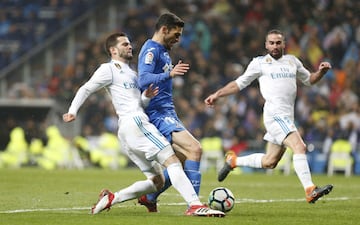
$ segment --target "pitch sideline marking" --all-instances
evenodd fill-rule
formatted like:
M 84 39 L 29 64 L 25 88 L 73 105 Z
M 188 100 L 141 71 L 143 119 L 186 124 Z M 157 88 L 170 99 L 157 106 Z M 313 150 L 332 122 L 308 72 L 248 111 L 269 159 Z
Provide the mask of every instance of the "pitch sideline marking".
M 8 210 L 0 211 L 0 214 L 24 213 L 27 212 L 36 212 L 57 211 L 64 211 L 89 210 L 89 214 L 91 206 L 88 207 L 80 207 L 60 208 L 46 209 L 42 208 L 38 209 L 24 209 Z M 243 204 L 246 203 L 264 203 L 285 202 L 299 202 L 306 201 L 302 198 L 300 199 L 262 199 L 264 200 L 258 199 L 236 199 L 235 203 Z M 326 198 L 326 201 L 345 201 L 349 200 L 360 199 L 360 197 L 355 198 L 343 197 L 338 197 L 336 198 Z M 163 204 L 158 204 L 161 205 L 186 205 L 186 203 L 165 203 Z M 129 207 L 129 205 L 123 205 L 119 204 L 116 208 Z M 322 202 L 323 199 L 318 200 Z

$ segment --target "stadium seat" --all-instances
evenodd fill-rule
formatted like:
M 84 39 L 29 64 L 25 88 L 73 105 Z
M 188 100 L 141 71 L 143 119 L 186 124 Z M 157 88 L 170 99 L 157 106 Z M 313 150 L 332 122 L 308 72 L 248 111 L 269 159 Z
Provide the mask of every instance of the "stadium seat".
M 53 170 L 57 168 L 62 168 L 66 169 L 73 168 L 82 168 L 83 166 L 76 149 L 72 148 L 69 141 L 63 137 L 60 131 L 57 127 L 53 125 L 54 126 L 49 126 L 46 130 L 46 134 L 48 138 L 47 144 L 44 147 L 43 151 L 42 156 L 37 158 L 37 164 L 42 168 L 49 170 Z
M 116 135 L 112 133 L 108 132 L 104 132 L 97 138 L 90 150 L 90 159 L 92 164 L 100 166 L 101 168 L 112 169 L 124 168 L 128 166 L 128 159 L 126 155 L 121 152 L 121 145 Z
M 312 174 L 323 174 L 327 172 L 328 158 L 328 154 L 324 153 L 320 148 L 315 148 L 311 150 L 308 149 L 307 153 L 306 153 L 308 161 L 310 168 Z
M 360 175 L 360 154 L 359 152 L 355 152 L 353 155 L 354 159 L 354 169 L 353 174 L 358 175 Z
M 279 172 L 279 171 L 283 172 L 284 175 L 289 175 L 291 172 L 293 168 L 292 165 L 292 158 L 293 154 L 291 149 L 289 148 L 287 148 L 283 156 L 279 162 L 275 169 L 269 169 L 267 170 L 267 174 L 271 174 L 275 172 Z
M 332 176 L 336 171 L 343 171 L 345 174 L 345 176 L 350 176 L 352 173 L 353 159 L 351 155 L 352 148 L 350 142 L 346 140 L 342 139 L 335 140 L 331 147 L 330 152 L 328 164 L 328 170 L 327 172 L 328 176 Z
M 23 128 L 19 127 L 16 127 L 11 130 L 10 135 L 10 141 L 7 146 L 5 150 L 2 152 L 0 152 L 0 163 L 1 167 L 4 167 L 17 168 L 28 163 L 28 144 L 25 138 L 25 132 Z
M 224 163 L 224 154 L 222 148 L 222 141 L 220 137 L 205 137 L 200 140 L 202 147 L 203 151 L 201 161 L 201 169 L 202 171 L 206 171 L 212 167 L 212 165 L 215 165 L 216 170 L 219 171 L 223 165 Z

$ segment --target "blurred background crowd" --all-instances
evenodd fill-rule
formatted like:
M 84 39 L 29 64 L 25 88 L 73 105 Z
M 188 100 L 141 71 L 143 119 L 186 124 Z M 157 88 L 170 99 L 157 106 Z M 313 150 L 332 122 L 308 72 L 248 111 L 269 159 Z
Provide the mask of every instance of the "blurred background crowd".
M 353 158 L 360 153 L 360 108 L 359 103 L 360 87 L 360 2 L 348 0 L 206 0 L 160 0 L 156 1 L 135 0 L 127 2 L 126 7 L 118 7 L 123 16 L 116 24 L 116 28 L 97 35 L 95 39 L 84 36 L 77 39 L 74 60 L 70 62 L 57 58 L 49 75 L 39 68 L 28 82 L 14 82 L 3 98 L 16 99 L 52 99 L 56 101 L 56 105 L 61 106 L 64 114 L 78 87 L 83 84 L 100 64 L 109 60 L 103 48 L 104 38 L 110 33 L 116 31 L 125 31 L 131 39 L 136 56 L 143 42 L 152 36 L 157 17 L 163 12 L 168 10 L 180 16 L 186 23 L 181 41 L 171 52 L 174 64 L 180 59 L 191 64 L 191 71 L 183 77 L 175 77 L 174 82 L 174 99 L 178 114 L 188 129 L 200 140 L 209 137 L 217 137 L 221 142 L 221 151 L 233 150 L 240 154 L 248 150 L 264 151 L 262 115 L 263 100 L 259 92 L 257 81 L 253 82 L 249 87 L 235 95 L 221 100 L 214 109 L 205 107 L 203 101 L 209 94 L 225 84 L 241 75 L 252 58 L 265 53 L 264 42 L 267 31 L 274 28 L 282 30 L 286 34 L 287 53 L 298 56 L 310 71 L 315 71 L 321 61 L 329 61 L 333 68 L 316 86 L 306 87 L 299 83 L 295 115 L 297 125 L 307 144 L 309 152 L 316 152 L 327 155 L 333 142 L 338 139 L 349 141 Z M 0 4 L 0 71 L 19 58 L 28 51 L 44 42 L 48 38 L 64 29 L 88 10 L 101 10 L 100 4 L 126 4 L 115 1 L 73 0 L 3 0 Z M 116 134 L 117 128 L 117 117 L 105 92 L 101 91 L 88 99 L 81 111 L 81 128 L 76 136 L 85 138 L 98 137 L 105 133 Z M 45 147 L 48 140 L 46 129 L 50 125 L 48 121 L 34 122 L 31 118 L 15 119 L 9 115 L 5 115 L 1 128 L 1 149 L 6 149 L 10 138 L 10 132 L 15 127 L 23 127 L 25 140 L 29 143 L 34 139 L 40 139 Z M 74 136 L 62 130 L 64 138 L 74 142 Z M 87 148 L 77 142 L 76 147 L 82 151 Z M 136 69 L 137 57 L 134 58 L 132 66 Z

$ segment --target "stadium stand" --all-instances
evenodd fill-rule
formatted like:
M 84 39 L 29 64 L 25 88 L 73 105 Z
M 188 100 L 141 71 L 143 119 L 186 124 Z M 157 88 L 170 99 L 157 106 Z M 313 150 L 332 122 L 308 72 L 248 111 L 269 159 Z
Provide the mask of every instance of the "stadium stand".
M 345 138 L 352 142 L 354 159 L 360 154 L 360 108 L 359 103 L 360 67 L 359 56 L 360 34 L 360 20 L 357 15 L 360 9 L 360 2 L 347 0 L 343 1 L 321 1 L 311 0 L 305 5 L 300 0 L 288 1 L 260 1 L 256 0 L 244 1 L 225 0 L 221 1 L 178 1 L 162 0 L 153 4 L 149 1 L 101 1 L 101 5 L 94 1 L 52 1 L 38 0 L 31 4 L 26 1 L 1 1 L 0 14 L 0 72 L 0 97 L 7 99 L 52 99 L 57 103 L 52 117 L 36 123 L 40 128 L 54 123 L 62 130 L 62 125 L 58 119 L 73 95 L 78 86 L 85 81 L 98 64 L 108 60 L 103 49 L 102 42 L 107 34 L 114 31 L 124 31 L 128 33 L 134 46 L 134 53 L 137 54 L 141 45 L 152 33 L 152 28 L 156 18 L 163 10 L 173 11 L 185 20 L 186 24 L 181 43 L 173 50 L 173 60 L 184 59 L 191 63 L 191 71 L 185 77 L 174 79 L 174 94 L 178 114 L 192 133 L 200 139 L 206 136 L 206 131 L 212 129 L 222 138 L 223 150 L 227 149 L 241 137 L 254 144 L 248 148 L 263 148 L 263 132 L 261 118 L 263 100 L 260 96 L 255 83 L 237 95 L 221 100 L 221 115 L 203 106 L 203 100 L 210 92 L 238 76 L 252 57 L 262 54 L 265 32 L 273 28 L 279 28 L 285 32 L 287 41 L 287 51 L 301 58 L 307 68 L 313 70 L 321 60 L 328 60 L 333 64 L 333 68 L 319 84 L 313 87 L 299 86 L 296 107 L 297 122 L 311 153 L 313 149 L 328 156 L 330 143 L 339 138 Z M 112 121 L 116 120 L 108 98 L 104 93 L 98 93 L 88 101 L 81 112 L 82 120 L 66 133 L 68 139 L 80 135 L 84 137 L 98 136 L 107 131 L 114 132 L 116 127 Z M 5 122 L 1 125 L 2 149 L 6 146 L 10 130 L 16 126 L 25 127 L 25 122 L 5 114 Z M 16 21 L 42 21 L 43 26 L 50 26 L 45 29 L 40 26 L 23 26 L 17 25 L 15 29 L 24 29 L 29 39 L 24 41 L 22 32 L 9 33 L 13 24 L 24 24 Z M 55 3 L 56 13 L 66 8 L 65 12 L 57 14 L 55 20 L 50 5 Z M 246 136 L 241 136 L 237 133 L 240 128 L 244 129 Z M 359 168 L 357 164 L 360 160 L 355 160 L 354 167 Z M 132 63 L 136 69 L 136 57 Z M 16 66 L 9 68 L 15 60 Z M 39 133 L 40 138 L 45 139 L 43 134 Z M 321 172 L 326 173 L 324 165 Z

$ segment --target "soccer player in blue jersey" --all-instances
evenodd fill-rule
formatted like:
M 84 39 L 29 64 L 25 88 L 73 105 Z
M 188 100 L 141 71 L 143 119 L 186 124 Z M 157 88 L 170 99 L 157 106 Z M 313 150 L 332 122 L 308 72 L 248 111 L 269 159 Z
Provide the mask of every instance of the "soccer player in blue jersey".
M 167 140 L 156 128 L 149 120 L 143 109 L 147 104 L 150 98 L 157 94 L 158 90 L 151 85 L 144 91 L 142 96 L 137 84 L 138 83 L 137 74 L 129 65 L 130 61 L 133 57 L 131 44 L 125 33 L 114 33 L 105 40 L 106 51 L 111 58 L 110 62 L 101 64 L 91 77 L 84 85 L 80 87 L 75 96 L 67 113 L 63 115 L 63 122 L 72 122 L 77 118 L 77 114 L 80 108 L 88 97 L 93 93 L 102 88 L 106 89 L 111 97 L 114 108 L 118 116 L 118 137 L 122 146 L 122 150 L 126 152 L 129 158 L 136 164 L 146 177 L 146 179 L 137 182 L 116 192 L 112 192 L 107 189 L 103 189 L 100 193 L 98 202 L 91 209 L 91 213 L 96 214 L 109 209 L 114 205 L 137 198 L 144 194 L 153 192 L 162 188 L 164 182 L 160 165 L 167 168 L 175 189 L 179 192 L 186 202 L 188 207 L 184 215 L 191 216 L 214 217 L 225 217 L 224 212 L 211 209 L 207 206 L 202 204 L 190 181 L 183 170 L 180 160 L 176 156 L 170 144 Z
M 171 13 L 164 13 L 157 20 L 153 37 L 145 42 L 142 47 L 139 54 L 138 64 L 139 84 L 142 90 L 146 89 L 152 83 L 159 88 L 159 93 L 156 97 L 152 98 L 146 110 L 147 115 L 149 116 L 150 120 L 171 143 L 179 158 L 183 159 L 184 171 L 192 183 L 195 190 L 198 195 L 201 181 L 200 162 L 202 151 L 201 145 L 185 127 L 179 119 L 175 110 L 172 94 L 172 79 L 176 76 L 183 76 L 189 69 L 189 64 L 180 61 L 174 66 L 168 53 L 174 44 L 178 43 L 182 34 L 185 22 L 177 16 Z M 157 197 L 171 185 L 166 169 L 164 170 L 165 186 L 158 192 L 144 196 L 138 199 L 139 203 L 147 207 L 149 212 L 157 212 L 157 204 L 156 206 Z

